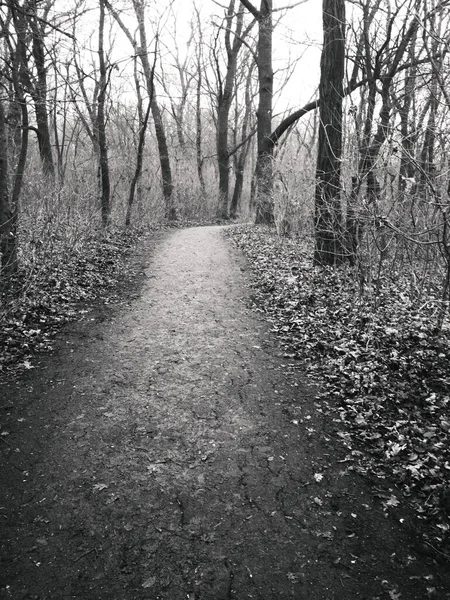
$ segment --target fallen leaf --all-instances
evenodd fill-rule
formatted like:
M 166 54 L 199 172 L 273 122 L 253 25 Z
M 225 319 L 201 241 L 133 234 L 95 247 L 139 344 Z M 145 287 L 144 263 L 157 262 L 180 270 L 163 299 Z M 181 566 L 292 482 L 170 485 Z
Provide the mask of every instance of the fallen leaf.
M 94 490 L 101 491 L 108 488 L 108 485 L 107 485 L 103 483 L 98 483 L 93 486 Z
M 152 576 L 148 578 L 142 585 L 143 588 L 149 588 L 153 586 L 156 582 L 156 577 Z

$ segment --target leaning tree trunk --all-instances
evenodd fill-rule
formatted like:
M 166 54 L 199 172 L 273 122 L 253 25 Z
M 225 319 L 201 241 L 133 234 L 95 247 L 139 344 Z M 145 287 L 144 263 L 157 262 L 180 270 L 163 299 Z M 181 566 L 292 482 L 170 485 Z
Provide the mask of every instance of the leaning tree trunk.
M 126 227 L 129 227 L 131 223 L 131 215 L 134 202 L 135 192 L 141 175 L 143 162 L 145 139 L 147 128 L 151 107 L 151 101 L 149 104 L 145 116 L 141 122 L 141 127 L 139 133 L 136 165 L 134 175 L 131 183 L 127 206 L 125 223 Z
M 156 96 L 154 86 L 154 70 L 150 64 L 147 48 L 148 48 L 145 24 L 144 4 L 142 0 L 133 0 L 133 4 L 138 23 L 140 42 L 139 52 L 144 72 L 147 87 L 147 91 L 150 98 L 151 106 L 151 111 L 154 123 L 160 161 L 163 189 L 163 194 L 165 201 L 165 215 L 168 220 L 176 220 L 177 216 L 173 196 L 173 184 L 169 153 L 164 124 L 161 112 Z
M 334 265 L 343 261 L 343 246 L 341 215 L 341 197 L 340 168 L 342 149 L 342 119 L 343 85 L 345 58 L 345 0 L 323 0 L 323 23 L 324 37 L 321 61 L 321 74 L 319 88 L 319 113 L 320 117 L 315 202 L 315 242 L 314 263 L 320 265 Z

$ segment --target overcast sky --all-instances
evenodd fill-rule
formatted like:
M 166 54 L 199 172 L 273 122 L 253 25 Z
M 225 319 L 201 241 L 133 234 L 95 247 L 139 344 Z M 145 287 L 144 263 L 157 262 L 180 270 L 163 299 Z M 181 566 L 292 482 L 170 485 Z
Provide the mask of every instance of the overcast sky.
M 321 42 L 322 38 L 322 0 L 309 0 L 296 6 L 298 0 L 274 0 L 273 4 L 275 9 L 293 6 L 293 8 L 275 13 L 274 20 L 281 18 L 274 31 L 274 70 L 285 68 L 289 61 L 299 60 L 295 71 L 290 81 L 280 94 L 275 96 L 275 110 L 281 111 L 306 104 L 314 93 L 317 88 L 319 81 Z M 219 15 L 223 13 L 217 3 L 212 0 L 196 0 L 196 5 L 200 7 L 205 17 L 205 21 L 210 19 L 212 15 Z M 176 12 L 180 19 L 181 24 L 189 22 L 192 3 L 185 0 L 175 0 Z M 261 0 L 254 0 L 255 7 L 259 8 Z M 227 0 L 221 0 L 220 4 L 224 6 L 228 4 Z
M 274 107 L 275 114 L 304 105 L 314 96 L 318 85 L 322 30 L 322 0 L 308 0 L 288 10 L 286 8 L 296 4 L 296 0 L 274 0 L 274 8 L 286 9 L 275 13 L 274 21 L 280 19 L 275 28 L 273 66 L 276 73 Z M 193 0 L 173 0 L 173 11 L 169 13 L 167 0 L 149 0 L 146 11 L 147 29 L 149 45 L 153 45 L 153 29 L 157 28 L 161 34 L 161 40 L 166 46 L 168 56 L 167 61 L 171 62 L 169 49 L 174 46 L 173 33 L 176 19 L 177 40 L 180 52 L 191 33 L 190 23 L 193 16 Z M 78 31 L 77 38 L 79 50 L 88 58 L 96 55 L 98 41 L 97 26 L 97 3 L 92 3 L 92 12 L 86 15 L 83 26 Z M 130 56 L 134 53 L 129 42 L 114 23 L 112 31 L 114 36 L 114 50 L 112 60 L 119 60 L 120 70 L 125 77 L 129 70 Z M 196 7 L 200 8 L 206 31 L 212 29 L 212 21 L 220 23 L 225 10 L 212 0 L 195 0 Z M 114 0 L 113 5 L 119 10 L 128 7 L 121 15 L 131 32 L 135 32 L 136 22 L 129 2 Z M 298 61 L 294 72 L 288 84 L 279 94 L 280 80 L 286 65 Z M 224 7 L 228 4 L 228 0 L 219 0 Z M 261 0 L 254 0 L 255 5 L 259 8 Z M 160 89 L 160 98 L 165 94 Z

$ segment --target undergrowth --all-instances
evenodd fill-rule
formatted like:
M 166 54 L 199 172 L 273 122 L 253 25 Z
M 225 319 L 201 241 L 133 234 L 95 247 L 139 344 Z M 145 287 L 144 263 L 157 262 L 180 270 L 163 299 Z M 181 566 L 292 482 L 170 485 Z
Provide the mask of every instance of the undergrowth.
M 0 297 L 0 373 L 14 369 L 29 368 L 29 359 L 34 353 L 51 350 L 53 337 L 63 324 L 86 312 L 93 300 L 100 297 L 105 304 L 114 300 L 114 287 L 123 273 L 125 253 L 137 242 L 140 235 L 138 231 L 111 230 L 105 231 L 93 230 L 68 251 L 67 244 L 53 241 L 51 247 L 48 243 L 37 249 L 33 255 L 29 251 L 22 259 L 21 266 L 17 274 L 6 283 Z
M 377 295 L 370 289 L 362 290 L 353 270 L 349 266 L 336 269 L 313 267 L 311 249 L 303 242 L 281 239 L 267 229 L 248 226 L 230 228 L 227 233 L 245 253 L 255 274 L 253 300 L 257 308 L 265 313 L 283 343 L 286 357 L 301 360 L 325 387 L 322 400 L 325 411 L 329 410 L 334 422 L 336 434 L 344 444 L 356 470 L 386 479 L 392 478 L 418 516 L 428 524 L 428 544 L 450 558 L 450 548 L 450 334 L 447 323 L 437 335 L 435 327 L 434 289 L 430 282 L 429 302 L 418 304 L 407 294 L 408 284 L 398 272 L 377 282 Z M 393 497 L 391 506 L 398 501 Z

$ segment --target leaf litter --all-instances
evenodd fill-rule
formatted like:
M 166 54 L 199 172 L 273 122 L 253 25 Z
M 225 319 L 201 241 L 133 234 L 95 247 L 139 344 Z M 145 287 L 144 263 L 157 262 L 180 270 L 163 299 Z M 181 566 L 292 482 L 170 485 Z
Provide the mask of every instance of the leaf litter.
M 0 372 L 29 370 L 34 368 L 31 358 L 38 352 L 47 352 L 53 350 L 53 337 L 62 325 L 75 319 L 89 312 L 89 303 L 100 297 L 105 304 L 114 304 L 117 300 L 116 287 L 124 272 L 124 257 L 127 251 L 135 245 L 141 235 L 135 231 L 110 231 L 89 241 L 89 247 L 75 248 L 70 256 L 53 256 L 51 260 L 45 260 L 40 267 L 24 264 L 19 272 L 0 293 Z
M 438 335 L 435 329 L 435 318 L 438 294 L 431 284 L 426 305 L 416 305 L 405 292 L 407 282 L 400 272 L 377 282 L 377 293 L 370 289 L 361 290 L 361 284 L 350 267 L 333 268 L 312 266 L 311 249 L 305 241 L 278 238 L 270 229 L 244 225 L 230 228 L 225 232 L 246 255 L 254 275 L 251 294 L 252 307 L 265 314 L 282 343 L 286 357 L 306 363 L 307 373 L 321 383 L 324 389 L 320 399 L 323 412 L 333 419 L 337 436 L 347 449 L 351 469 L 395 482 L 400 494 L 424 524 L 425 542 L 447 558 L 450 554 L 450 327 L 447 319 Z M 384 510 L 398 509 L 400 502 L 397 496 L 391 495 L 383 499 Z

